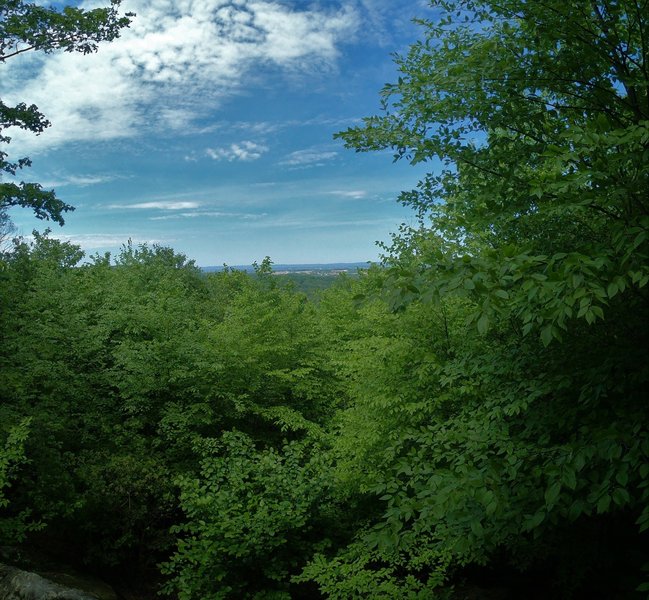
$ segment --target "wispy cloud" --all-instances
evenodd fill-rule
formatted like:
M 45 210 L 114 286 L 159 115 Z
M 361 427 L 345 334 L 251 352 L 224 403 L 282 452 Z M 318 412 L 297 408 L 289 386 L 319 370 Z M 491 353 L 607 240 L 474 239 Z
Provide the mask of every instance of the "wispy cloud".
M 191 130 L 192 133 L 203 134 L 211 133 L 217 131 L 221 133 L 226 132 L 244 131 L 251 134 L 258 135 L 266 135 L 290 128 L 317 126 L 332 126 L 338 128 L 360 123 L 363 119 L 360 117 L 343 117 L 318 116 L 308 119 L 288 119 L 271 122 L 267 121 L 219 121 Z
M 269 122 L 265 121 L 253 122 L 237 121 L 239 122 L 230 123 L 229 127 L 236 130 L 241 130 L 248 131 L 255 134 L 264 135 L 278 131 L 288 126 L 291 122 Z
M 359 34 L 374 41 L 385 47 L 390 47 L 394 45 L 395 36 L 396 32 L 407 32 L 415 29 L 412 18 L 417 16 L 424 17 L 430 15 L 430 0 L 357 0 L 359 10 L 362 14 L 364 25 Z
M 312 166 L 320 166 L 336 157 L 338 153 L 334 151 L 325 151 L 314 149 L 304 149 L 302 150 L 294 151 L 285 157 L 279 164 L 285 166 L 301 167 Z
M 201 203 L 190 201 L 152 201 L 148 202 L 144 202 L 129 204 L 112 204 L 107 208 L 116 209 L 149 209 L 170 211 L 194 209 L 199 207 Z
M 118 248 L 128 243 L 129 239 L 133 244 L 158 244 L 165 243 L 162 239 L 146 238 L 140 236 L 127 234 L 105 233 L 71 234 L 61 234 L 51 233 L 50 237 L 64 242 L 68 242 L 79 246 L 86 251 L 113 248 Z M 26 240 L 33 241 L 33 236 L 25 236 Z
M 113 181 L 119 178 L 118 176 L 110 175 L 56 175 L 50 179 L 45 179 L 41 181 L 41 185 L 45 188 L 55 188 L 70 186 L 75 186 L 84 187 L 106 183 Z
M 255 221 L 266 217 L 268 213 L 241 213 L 233 212 L 211 211 L 196 211 L 194 212 L 176 213 L 169 215 L 151 217 L 150 220 L 155 221 L 162 221 L 176 219 L 180 219 L 195 218 L 199 217 L 204 218 L 213 218 L 234 219 L 248 221 Z
M 358 199 L 363 198 L 367 196 L 368 192 L 364 190 L 334 190 L 327 193 L 330 195 L 338 196 L 342 197 L 354 199 Z
M 334 66 L 339 53 L 339 45 L 359 27 L 358 9 L 348 5 L 335 8 L 298 8 L 292 3 L 282 3 L 271 0 L 203 0 L 197 3 L 186 0 L 131 0 L 126 8 L 138 13 L 131 26 L 116 42 L 102 46 L 96 55 L 82 56 L 70 53 L 22 56 L 3 66 L 3 101 L 36 103 L 52 122 L 53 126 L 40 136 L 33 136 L 20 131 L 15 132 L 14 141 L 23 152 L 49 148 L 72 141 L 100 141 L 132 136 L 152 128 L 159 131 L 181 131 L 190 126 L 192 120 L 212 110 L 223 98 L 239 92 L 243 84 L 257 77 L 265 66 L 278 67 L 286 72 L 311 73 L 314 68 Z
M 234 143 L 225 148 L 206 148 L 206 155 L 215 160 L 226 160 L 230 162 L 237 160 L 246 162 L 253 161 L 258 159 L 270 149 L 266 146 L 250 141 L 241 141 L 243 142 Z

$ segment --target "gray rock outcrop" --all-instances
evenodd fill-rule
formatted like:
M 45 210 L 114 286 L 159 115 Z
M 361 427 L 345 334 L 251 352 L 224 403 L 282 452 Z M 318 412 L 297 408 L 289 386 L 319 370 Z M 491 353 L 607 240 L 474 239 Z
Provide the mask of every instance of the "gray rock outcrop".
M 101 596 L 84 590 L 54 582 L 37 574 L 0 564 L 0 600 L 101 600 Z

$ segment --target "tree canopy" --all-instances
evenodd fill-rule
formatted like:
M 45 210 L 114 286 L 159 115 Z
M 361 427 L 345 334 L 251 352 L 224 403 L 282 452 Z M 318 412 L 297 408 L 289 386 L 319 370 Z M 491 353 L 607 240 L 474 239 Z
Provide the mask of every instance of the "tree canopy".
M 436 19 L 422 22 L 423 38 L 396 60 L 401 76 L 382 90 L 384 113 L 340 134 L 348 146 L 362 152 L 392 147 L 396 160 L 441 161 L 412 191 L 403 192 L 400 200 L 418 211 L 420 227 L 402 229 L 386 252 L 386 271 L 380 289 L 389 306 L 445 323 L 431 338 L 448 341 L 418 358 L 396 358 L 393 374 L 412 368 L 430 387 L 411 405 L 402 389 L 378 396 L 369 382 L 348 415 L 352 440 L 360 424 L 385 423 L 384 437 L 374 437 L 364 453 L 355 442 L 356 470 L 374 464 L 364 485 L 386 502 L 383 516 L 350 552 L 311 565 L 307 570 L 329 589 L 343 565 L 356 565 L 352 573 L 359 585 L 410 586 L 413 592 L 438 583 L 430 573 L 446 576 L 468 566 L 505 561 L 523 568 L 548 563 L 548 547 L 563 561 L 575 561 L 568 539 L 603 535 L 613 524 L 636 520 L 640 532 L 649 527 L 647 450 L 649 437 L 645 392 L 649 374 L 647 358 L 649 185 L 648 16 L 641 2 L 503 1 L 435 1 Z M 594 572 L 595 558 L 579 545 L 587 561 L 572 574 L 577 589 Z M 409 581 L 394 565 L 411 577 L 427 565 L 430 579 Z M 393 567 L 383 572 L 373 566 L 378 562 Z M 457 328 L 458 309 L 466 323 Z M 628 560 L 642 562 L 642 552 Z
M 349 146 L 361 151 L 392 148 L 396 159 L 405 158 L 414 163 L 438 158 L 444 166 L 441 172 L 431 172 L 415 190 L 401 194 L 401 201 L 417 209 L 422 219 L 422 229 L 405 231 L 396 244 L 416 239 L 417 256 L 406 279 L 426 297 L 461 288 L 487 290 L 475 320 L 484 330 L 504 303 L 515 309 L 526 331 L 538 330 L 546 343 L 561 336 L 571 318 L 601 319 L 610 299 L 628 287 L 641 288 L 648 282 L 647 252 L 648 204 L 649 84 L 646 12 L 636 0 L 616 2 L 577 1 L 433 2 L 440 13 L 436 21 L 422 22 L 425 38 L 411 47 L 409 54 L 396 58 L 402 77 L 381 92 L 387 114 L 366 119 L 364 125 L 339 134 Z
M 399 199 L 416 210 L 419 225 L 402 228 L 384 249 L 384 261 L 323 291 L 314 303 L 274 275 L 268 257 L 250 275 L 231 269 L 208 275 L 170 248 L 126 245 L 117 256 L 85 257 L 78 247 L 40 235 L 4 253 L 0 281 L 0 511 L 0 541 L 67 551 L 116 581 L 149 579 L 168 596 L 185 600 L 240 598 L 462 598 L 467 597 L 638 598 L 649 589 L 649 295 L 649 214 L 648 14 L 641 0 L 437 1 L 433 20 L 420 22 L 423 38 L 396 60 L 401 76 L 382 91 L 383 112 L 338 135 L 357 152 L 393 148 L 395 159 L 431 163 L 430 173 Z

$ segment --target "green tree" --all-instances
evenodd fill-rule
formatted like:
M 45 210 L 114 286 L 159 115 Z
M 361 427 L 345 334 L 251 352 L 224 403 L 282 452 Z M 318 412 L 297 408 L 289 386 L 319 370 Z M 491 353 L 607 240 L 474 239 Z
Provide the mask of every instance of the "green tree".
M 3 333 L 0 387 L 0 421 L 8 423 L 31 417 L 31 435 L 26 442 L 26 452 L 30 459 L 9 491 L 10 509 L 17 514 L 26 509 L 48 525 L 38 539 L 44 547 L 65 539 L 73 555 L 78 551 L 91 565 L 124 566 L 133 574 L 162 558 L 155 554 L 171 542 L 166 526 L 174 509 L 173 479 L 170 472 L 188 453 L 182 453 L 183 440 L 155 436 L 166 407 L 175 403 L 190 407 L 195 388 L 183 389 L 194 356 L 189 343 L 205 280 L 194 266 L 165 248 L 126 248 L 113 267 L 108 257 L 97 257 L 84 265 L 78 265 L 84 254 L 75 246 L 37 234 L 34 244 L 19 243 L 7 256 L 0 286 L 0 323 Z M 186 426 L 200 429 L 199 421 Z
M 165 589 L 183 600 L 215 600 L 235 597 L 281 599 L 291 599 L 289 575 L 300 567 L 312 551 L 312 542 L 309 538 L 315 515 L 322 512 L 330 473 L 322 453 L 309 442 L 285 442 L 280 449 L 257 450 L 251 438 L 240 432 L 225 432 L 220 439 L 203 439 L 197 449 L 201 456 L 200 476 L 196 478 L 184 476 L 180 479 L 181 503 L 186 522 L 173 528 L 179 535 L 176 551 L 162 571 L 172 576 Z
M 25 454 L 25 441 L 29 434 L 30 419 L 26 418 L 6 430 L 6 424 L 3 428 L 2 436 L 5 440 L 3 445 L 0 449 L 0 540 L 4 543 L 13 543 L 24 540 L 28 532 L 37 530 L 41 528 L 41 524 L 29 521 L 30 511 L 24 510 L 16 514 L 7 514 L 7 508 L 9 501 L 6 496 L 5 490 L 11 487 L 13 481 L 16 477 L 21 464 L 27 460 Z
M 12 424 L 30 418 L 30 434 L 24 443 L 27 458 L 6 491 L 8 517 L 30 516 L 23 524 L 45 522 L 48 527 L 29 536 L 30 543 L 57 548 L 64 541 L 71 563 L 81 557 L 92 567 L 137 578 L 168 557 L 176 537 L 168 529 L 182 518 L 179 495 L 176 479 L 187 483 L 200 476 L 211 490 L 213 470 L 202 471 L 204 440 L 217 440 L 222 452 L 208 454 L 219 465 L 234 465 L 260 481 L 248 488 L 224 490 L 219 502 L 226 503 L 272 482 L 276 473 L 277 496 L 301 474 L 297 463 L 319 462 L 311 443 L 297 449 L 306 437 L 321 442 L 333 402 L 332 370 L 326 359 L 313 306 L 267 273 L 262 278 L 231 270 L 207 276 L 185 257 L 165 247 L 127 245 L 113 258 L 107 255 L 86 258 L 78 247 L 36 233 L 34 242 L 15 241 L 15 248 L 5 256 L 0 284 L 0 328 L 4 334 L 0 353 L 0 424 Z M 275 545 L 266 539 L 250 555 L 268 561 L 268 588 L 287 589 L 287 576 L 308 553 L 308 542 L 287 519 L 278 519 L 278 528 L 292 531 L 276 569 L 271 567 Z M 233 570 L 225 578 L 236 587 L 248 588 L 248 572 L 223 557 L 222 567 Z M 237 462 L 236 447 L 226 442 L 234 429 L 251 449 L 248 462 Z M 250 503 L 231 505 L 232 526 L 244 527 Z M 216 537 L 225 520 L 206 521 L 205 530 Z M 301 505 L 301 490 L 290 501 L 311 520 L 312 510 Z M 304 487 L 316 481 L 315 466 L 304 474 Z M 181 559 L 183 576 L 191 579 L 191 566 Z M 212 554 L 204 558 L 208 566 L 220 564 Z M 292 462 L 285 473 L 283 465 L 290 455 Z M 197 584 L 208 586 L 195 571 Z
M 349 146 L 361 151 L 393 147 L 396 157 L 418 162 L 439 159 L 443 167 L 428 174 L 415 190 L 403 193 L 400 199 L 420 212 L 422 229 L 405 231 L 395 240 L 395 250 L 401 257 L 393 274 L 407 300 L 409 290 L 420 288 L 425 299 L 449 292 L 484 292 L 474 320 L 483 331 L 503 304 L 524 322 L 525 331 L 538 330 L 545 343 L 560 336 L 574 317 L 591 322 L 602 317 L 610 300 L 631 286 L 635 295 L 649 280 L 647 261 L 649 116 L 647 56 L 648 19 L 638 2 L 547 1 L 531 3 L 517 0 L 497 2 L 434 1 L 440 17 L 423 23 L 425 38 L 397 61 L 401 74 L 398 83 L 385 86 L 382 95 L 387 114 L 366 119 L 364 125 L 340 134 Z M 406 262 L 407 248 L 418 250 Z
M 18 0 L 3 0 L 0 4 L 0 65 L 28 51 L 38 51 L 48 53 L 58 50 L 87 54 L 96 51 L 98 43 L 115 39 L 123 28 L 128 26 L 133 14 L 119 15 L 118 10 L 121 0 L 111 0 L 109 7 L 87 10 L 68 6 L 60 10 Z M 18 206 L 31 209 L 37 218 L 52 220 L 63 225 L 63 213 L 74 209 L 58 198 L 53 190 L 44 190 L 39 183 L 5 182 L 0 182 L 0 210 L 4 211 L 10 207 Z M 7 145 L 12 138 L 4 132 L 7 128 L 16 127 L 38 135 L 44 131 L 50 124 L 37 106 L 20 103 L 11 107 L 0 100 L 0 144 Z M 13 179 L 21 169 L 32 165 L 29 157 L 10 160 L 7 152 L 0 149 L 0 177 L 9 175 Z
M 0 210 L 0 253 L 7 251 L 10 247 L 10 240 L 11 234 L 15 232 L 15 227 L 8 214 L 6 210 Z
M 397 57 L 401 77 L 382 91 L 385 113 L 340 134 L 349 147 L 364 151 L 392 148 L 396 158 L 435 165 L 415 190 L 402 193 L 401 201 L 417 210 L 420 227 L 402 229 L 387 251 L 385 272 L 362 293 L 396 311 L 392 316 L 375 307 L 375 330 L 341 348 L 350 404 L 339 416 L 339 478 L 370 507 L 353 543 L 332 554 L 318 556 L 304 572 L 333 597 L 350 597 L 380 585 L 388 597 L 425 597 L 446 578 L 458 582 L 469 566 L 488 565 L 514 578 L 515 570 L 540 569 L 558 586 L 550 595 L 632 592 L 646 557 L 646 530 L 649 526 L 649 418 L 645 397 L 649 371 L 646 285 L 649 278 L 649 179 L 648 16 L 635 0 L 592 2 L 584 0 L 532 1 L 434 1 L 435 20 L 421 22 L 424 34 L 405 56 Z

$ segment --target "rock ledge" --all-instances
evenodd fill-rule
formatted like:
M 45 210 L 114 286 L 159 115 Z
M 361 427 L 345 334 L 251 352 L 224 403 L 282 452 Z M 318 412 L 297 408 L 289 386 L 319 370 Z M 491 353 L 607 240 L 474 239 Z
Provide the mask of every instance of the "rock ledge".
M 11 567 L 0 563 L 0 600 L 99 600 L 100 597 L 83 590 L 62 585 L 49 580 L 37 574 Z

